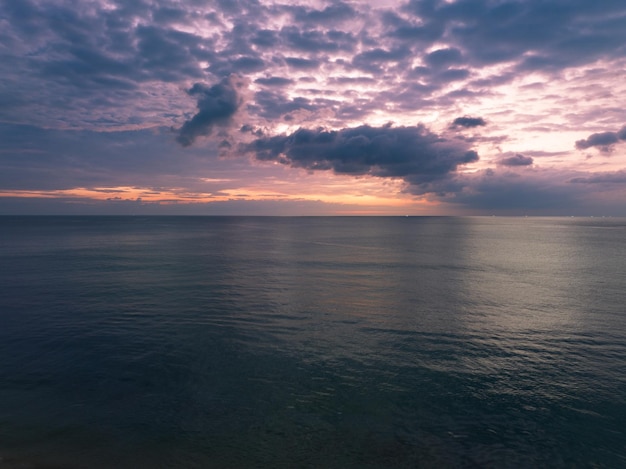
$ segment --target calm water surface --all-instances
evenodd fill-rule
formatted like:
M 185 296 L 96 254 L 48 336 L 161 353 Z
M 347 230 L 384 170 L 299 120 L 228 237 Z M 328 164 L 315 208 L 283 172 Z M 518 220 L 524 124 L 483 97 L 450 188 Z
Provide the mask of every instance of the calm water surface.
M 393 467 L 457 468 L 544 467 L 626 467 L 626 219 L 574 218 L 457 218 L 51 217 L 0 217 L 0 456 L 10 460 L 72 468 Z

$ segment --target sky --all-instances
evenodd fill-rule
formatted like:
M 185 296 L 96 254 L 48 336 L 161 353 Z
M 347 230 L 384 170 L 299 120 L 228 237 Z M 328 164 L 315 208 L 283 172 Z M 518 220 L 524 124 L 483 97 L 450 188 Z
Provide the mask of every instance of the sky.
M 354 1 L 282 0 L 23 0 L 0 2 L 0 214 L 333 215 L 511 215 L 626 216 L 626 3 L 622 0 L 360 0 Z

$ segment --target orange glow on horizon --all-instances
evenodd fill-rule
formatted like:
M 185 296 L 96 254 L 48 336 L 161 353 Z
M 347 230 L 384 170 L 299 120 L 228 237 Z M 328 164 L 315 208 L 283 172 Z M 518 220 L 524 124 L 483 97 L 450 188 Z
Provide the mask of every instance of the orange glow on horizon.
M 102 202 L 110 201 L 131 202 L 166 205 L 213 203 L 237 200 L 248 201 L 311 201 L 340 206 L 332 212 L 338 215 L 364 215 L 407 214 L 429 212 L 436 209 L 440 204 L 406 194 L 400 194 L 390 190 L 386 194 L 359 190 L 359 186 L 352 183 L 346 187 L 329 185 L 332 190 L 326 191 L 314 186 L 311 191 L 304 190 L 299 193 L 290 193 L 285 190 L 276 189 L 245 187 L 219 191 L 219 193 L 203 192 L 192 192 L 183 189 L 173 188 L 157 190 L 150 188 L 119 186 L 115 187 L 78 188 L 59 190 L 10 190 L 0 191 L 0 197 L 10 198 L 80 199 L 85 201 Z M 291 187 L 284 187 L 281 189 L 294 189 Z M 345 205 L 345 210 L 341 209 Z

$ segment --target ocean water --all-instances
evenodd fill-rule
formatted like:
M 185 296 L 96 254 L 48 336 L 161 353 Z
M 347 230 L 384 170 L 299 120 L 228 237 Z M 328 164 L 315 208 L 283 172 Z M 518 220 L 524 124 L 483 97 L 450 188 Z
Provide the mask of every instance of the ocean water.
M 605 218 L 255 217 L 0 217 L 0 458 L 0 467 L 114 468 L 449 468 L 626 467 L 626 220 Z

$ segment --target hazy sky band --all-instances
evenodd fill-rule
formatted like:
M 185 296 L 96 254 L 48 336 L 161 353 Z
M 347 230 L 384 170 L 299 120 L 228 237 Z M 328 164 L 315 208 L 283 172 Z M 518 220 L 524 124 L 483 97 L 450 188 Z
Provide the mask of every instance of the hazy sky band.
M 284 214 L 334 213 L 515 214 L 626 214 L 626 108 L 625 104 L 626 6 L 622 0 L 491 1 L 483 0 L 385 2 L 157 1 L 19 1 L 0 4 L 0 213 L 35 212 L 245 213 Z

